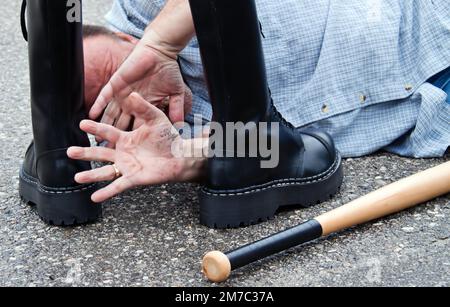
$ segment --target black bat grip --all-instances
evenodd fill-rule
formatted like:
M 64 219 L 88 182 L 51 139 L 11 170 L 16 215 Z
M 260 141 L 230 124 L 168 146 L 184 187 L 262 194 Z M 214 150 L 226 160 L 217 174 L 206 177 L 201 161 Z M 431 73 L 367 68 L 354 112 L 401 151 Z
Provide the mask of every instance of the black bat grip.
M 309 242 L 319 238 L 322 236 L 323 230 L 321 224 L 315 220 L 311 220 L 300 225 L 253 243 L 247 245 L 226 254 L 231 264 L 231 269 L 234 270 L 242 267 L 254 262 L 265 258 L 301 244 Z

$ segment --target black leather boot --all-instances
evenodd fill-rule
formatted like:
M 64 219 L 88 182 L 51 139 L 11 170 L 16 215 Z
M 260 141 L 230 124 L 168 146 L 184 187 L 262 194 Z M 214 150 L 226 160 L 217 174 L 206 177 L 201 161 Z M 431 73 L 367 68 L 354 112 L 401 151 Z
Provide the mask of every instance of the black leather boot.
M 20 195 L 26 201 L 36 205 L 39 216 L 46 222 L 53 225 L 65 226 L 85 223 L 95 221 L 101 216 L 102 208 L 91 201 L 90 196 L 96 189 L 96 185 L 79 185 L 73 180 L 76 173 L 91 169 L 90 163 L 70 160 L 66 153 L 68 146 L 90 146 L 87 135 L 79 129 L 79 123 L 85 116 L 83 96 L 84 76 L 82 34 L 82 22 L 69 22 L 67 18 L 68 12 L 71 8 L 65 0 L 29 0 L 22 6 L 22 25 L 25 38 L 28 39 L 31 89 L 31 101 L 33 132 L 34 140 L 26 154 L 24 163 L 20 173 Z M 26 21 L 28 32 L 25 27 L 25 11 L 27 16 Z
M 223 126 L 228 122 L 256 123 L 268 122 L 269 127 L 274 123 L 279 125 L 279 132 L 269 128 L 263 134 L 279 143 L 279 165 L 274 168 L 261 168 L 261 162 L 265 160 L 261 153 L 251 159 L 250 145 L 245 148 L 245 158 L 239 158 L 235 148 L 231 149 L 227 146 L 217 148 L 213 152 L 222 154 L 223 158 L 215 156 L 209 159 L 207 183 L 200 196 L 201 223 L 209 227 L 224 228 L 244 226 L 264 221 L 273 217 L 279 208 L 294 205 L 307 207 L 329 199 L 338 191 L 343 179 L 343 172 L 340 154 L 336 151 L 332 138 L 322 131 L 297 129 L 285 121 L 273 105 L 267 83 L 260 28 L 254 0 L 190 0 L 191 7 L 213 108 L 214 121 Z M 252 127 L 246 131 L 237 129 L 237 135 L 250 135 Z M 258 128 L 260 134 L 262 128 L 258 125 L 253 125 Z M 230 151 L 235 157 L 229 157 Z

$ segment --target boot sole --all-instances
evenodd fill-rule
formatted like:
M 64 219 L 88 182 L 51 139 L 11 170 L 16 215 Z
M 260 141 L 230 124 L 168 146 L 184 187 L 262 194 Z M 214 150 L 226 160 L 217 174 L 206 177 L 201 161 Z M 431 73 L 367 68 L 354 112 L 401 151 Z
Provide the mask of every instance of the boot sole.
M 200 192 L 200 223 L 210 228 L 222 229 L 244 227 L 273 219 L 278 210 L 290 206 L 297 206 L 305 208 L 321 203 L 330 199 L 338 192 L 342 184 L 344 175 L 341 156 L 338 154 L 336 160 L 331 168 L 322 174 L 311 178 L 279 180 L 262 185 L 239 190 L 227 191 L 215 191 L 204 189 Z
M 25 202 L 31 205 L 35 205 L 39 216 L 46 224 L 57 226 L 73 226 L 96 222 L 102 215 L 102 206 L 92 202 L 91 195 L 99 188 L 95 185 L 80 186 L 76 188 L 64 188 L 56 189 L 43 186 L 33 177 L 29 175 L 22 169 L 20 173 L 19 188 L 20 195 Z

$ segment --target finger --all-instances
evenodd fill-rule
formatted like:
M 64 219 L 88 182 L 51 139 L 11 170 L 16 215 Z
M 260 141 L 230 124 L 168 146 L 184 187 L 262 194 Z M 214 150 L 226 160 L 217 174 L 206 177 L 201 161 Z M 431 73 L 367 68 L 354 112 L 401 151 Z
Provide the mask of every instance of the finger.
M 169 102 L 169 118 L 171 119 L 172 123 L 175 123 L 184 121 L 184 93 L 179 95 L 171 96 Z
M 115 179 L 116 177 L 116 173 L 114 167 L 110 165 L 99 168 L 88 171 L 87 171 L 76 174 L 75 179 L 76 182 L 80 184 L 86 184 L 98 182 L 111 181 Z
M 121 133 L 121 131 L 112 126 L 88 120 L 83 120 L 80 124 L 80 128 L 87 133 L 95 136 L 102 139 L 114 144 L 119 140 Z
M 101 123 L 107 124 L 109 125 L 113 125 L 115 122 L 120 116 L 122 112 L 118 102 L 111 102 L 106 108 L 106 109 L 102 118 Z
M 137 93 L 132 93 L 128 98 L 129 103 L 127 103 L 125 108 L 127 112 L 135 116 L 136 119 L 140 119 L 144 121 L 151 121 L 156 119 L 165 117 L 165 114 L 159 109 L 155 106 L 148 102 Z
M 108 82 L 103 88 L 94 103 L 89 113 L 89 117 L 93 120 L 98 119 L 106 107 L 113 98 L 114 94 L 113 88 L 111 82 Z
M 106 162 L 115 162 L 115 151 L 112 149 L 101 147 L 89 147 L 85 148 L 81 147 L 70 147 L 67 152 L 68 157 L 75 160 L 89 161 Z
M 121 110 L 118 104 L 118 103 L 113 101 L 107 106 L 102 118 L 100 122 L 109 125 L 114 126 L 116 119 L 118 119 L 119 118 L 121 114 Z M 97 142 L 101 142 L 104 140 L 99 137 L 95 137 Z
M 96 203 L 100 203 L 112 198 L 129 189 L 133 188 L 133 186 L 129 180 L 124 177 L 121 177 L 116 180 L 112 183 L 106 187 L 96 192 L 92 195 L 92 201 Z
M 184 114 L 188 114 L 192 111 L 193 101 L 193 95 L 191 90 L 190 89 L 186 84 L 185 86 L 184 104 Z
M 132 121 L 132 116 L 126 113 L 122 113 L 119 118 L 115 124 L 115 127 L 120 130 L 124 131 L 128 131 L 130 127 L 131 119 Z
M 108 83 L 104 86 L 90 111 L 89 115 L 91 119 L 95 119 L 99 118 L 103 111 L 110 103 L 114 98 L 124 98 L 128 96 L 131 92 L 131 88 L 128 83 L 124 80 L 122 75 L 127 73 L 125 72 L 122 64 L 122 66 L 119 69 L 111 78 Z

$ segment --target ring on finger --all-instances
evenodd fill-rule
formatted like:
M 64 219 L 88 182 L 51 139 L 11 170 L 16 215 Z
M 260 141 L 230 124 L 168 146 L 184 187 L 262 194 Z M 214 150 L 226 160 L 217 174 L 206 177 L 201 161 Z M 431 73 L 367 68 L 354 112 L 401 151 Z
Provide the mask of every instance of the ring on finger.
M 116 179 L 122 176 L 122 174 L 118 168 L 117 168 L 116 164 L 112 164 L 111 166 L 113 167 L 115 174 L 115 179 Z

